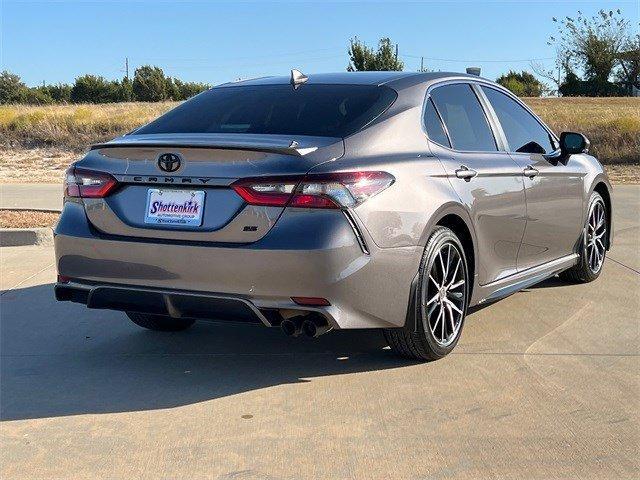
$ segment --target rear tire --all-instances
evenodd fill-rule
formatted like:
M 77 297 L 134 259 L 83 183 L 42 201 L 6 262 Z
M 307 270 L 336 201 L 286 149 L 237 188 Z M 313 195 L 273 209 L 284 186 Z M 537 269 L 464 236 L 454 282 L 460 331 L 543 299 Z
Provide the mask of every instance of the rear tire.
M 434 230 L 427 243 L 419 271 L 419 284 L 417 289 L 418 313 L 416 329 L 409 327 L 386 329 L 384 335 L 392 351 L 401 356 L 417 360 L 428 361 L 438 360 L 451 352 L 459 340 L 465 318 L 469 293 L 469 284 L 467 263 L 465 253 L 460 241 L 453 231 L 448 228 L 439 226 Z
M 151 330 L 157 331 L 172 332 L 185 330 L 192 326 L 196 321 L 192 319 L 178 319 L 167 316 L 148 314 L 133 312 L 125 312 L 126 314 L 132 322 L 141 327 Z
M 581 238 L 580 256 L 577 264 L 571 268 L 560 273 L 559 277 L 563 280 L 570 283 L 587 283 L 593 281 L 599 277 L 605 260 L 608 229 L 608 214 L 605 202 L 599 193 L 593 192 L 590 199 L 587 217 L 585 224 L 585 232 Z

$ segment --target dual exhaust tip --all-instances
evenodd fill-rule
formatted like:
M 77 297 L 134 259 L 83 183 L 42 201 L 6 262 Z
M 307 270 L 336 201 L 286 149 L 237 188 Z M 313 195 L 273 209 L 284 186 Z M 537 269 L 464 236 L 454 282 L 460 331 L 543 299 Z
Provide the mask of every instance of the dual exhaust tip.
M 298 316 L 283 320 L 280 325 L 283 332 L 288 336 L 297 336 L 303 334 L 311 338 L 315 338 L 328 332 L 331 328 L 326 322 L 312 315 L 306 316 Z

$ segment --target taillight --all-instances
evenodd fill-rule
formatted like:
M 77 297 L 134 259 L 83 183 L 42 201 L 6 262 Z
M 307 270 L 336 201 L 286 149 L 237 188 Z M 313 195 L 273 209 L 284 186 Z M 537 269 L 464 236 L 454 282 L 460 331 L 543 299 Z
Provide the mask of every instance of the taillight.
M 70 167 L 65 173 L 64 192 L 65 196 L 70 197 L 93 198 L 103 198 L 109 195 L 117 185 L 117 180 L 112 176 L 107 173 L 72 167 Z
M 233 184 L 232 188 L 248 203 L 252 205 L 310 208 L 344 208 L 356 206 L 392 185 L 395 179 L 390 173 L 376 171 L 364 171 L 360 172 L 343 172 L 327 174 L 313 174 L 302 177 L 272 177 L 244 179 Z
M 262 206 L 285 206 L 289 201 L 297 185 L 300 181 L 302 177 L 266 177 L 262 178 L 245 179 L 235 182 L 232 187 L 248 204 Z

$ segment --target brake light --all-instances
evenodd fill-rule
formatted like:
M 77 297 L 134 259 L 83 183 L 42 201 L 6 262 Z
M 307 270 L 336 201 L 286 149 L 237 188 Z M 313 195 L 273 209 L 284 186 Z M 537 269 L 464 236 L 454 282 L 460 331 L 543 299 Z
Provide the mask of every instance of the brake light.
M 109 195 L 117 185 L 117 181 L 114 177 L 107 173 L 71 167 L 65 173 L 64 192 L 65 196 L 78 198 L 103 198 Z
M 232 188 L 248 203 L 252 205 L 310 208 L 346 208 L 358 205 L 392 185 L 395 179 L 390 173 L 376 171 L 365 171 L 361 172 L 343 172 L 327 174 L 313 174 L 302 177 L 272 177 L 244 179 L 233 184 Z
M 262 178 L 245 179 L 235 182 L 232 187 L 248 204 L 262 206 L 286 206 L 289 201 L 296 186 L 300 181 L 302 177 L 266 177 Z

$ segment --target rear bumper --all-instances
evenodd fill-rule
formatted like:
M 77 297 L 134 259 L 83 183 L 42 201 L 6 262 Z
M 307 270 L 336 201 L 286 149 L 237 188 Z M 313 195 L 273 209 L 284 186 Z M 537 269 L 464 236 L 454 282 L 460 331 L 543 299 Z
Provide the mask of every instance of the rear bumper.
M 405 321 L 412 281 L 418 270 L 422 249 L 418 247 L 380 249 L 367 237 L 366 230 L 360 229 L 370 253 L 365 253 L 349 222 L 341 212 L 324 210 L 287 210 L 264 238 L 252 244 L 238 245 L 140 240 L 103 236 L 89 225 L 82 204 L 66 203 L 55 233 L 56 260 L 59 273 L 74 280 L 69 284 L 57 284 L 56 289 L 60 300 L 84 299 L 88 307 L 170 314 L 199 318 L 249 315 L 267 325 L 272 324 L 265 312 L 276 310 L 299 310 L 320 312 L 333 328 L 369 328 L 402 326 Z M 301 307 L 290 299 L 295 296 L 327 298 L 332 305 L 324 307 Z
M 68 301 L 84 304 L 89 308 L 98 309 L 106 309 L 165 315 L 177 318 L 189 318 L 263 324 L 267 326 L 278 326 L 280 318 L 276 315 L 272 315 L 269 310 L 262 311 L 246 299 L 227 295 L 221 295 L 161 289 L 145 288 L 120 285 L 98 285 L 88 284 L 76 281 L 55 284 L 55 297 L 59 301 Z

